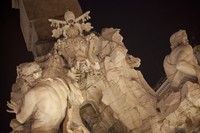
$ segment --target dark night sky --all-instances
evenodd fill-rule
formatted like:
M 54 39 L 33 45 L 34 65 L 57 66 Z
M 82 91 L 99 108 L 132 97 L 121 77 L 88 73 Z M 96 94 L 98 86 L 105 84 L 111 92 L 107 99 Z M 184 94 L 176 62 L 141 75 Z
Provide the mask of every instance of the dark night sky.
M 188 1 L 171 1 L 159 3 L 157 2 L 150 2 L 134 1 L 134 3 L 130 0 L 109 0 L 79 0 L 84 13 L 90 9 L 92 18 L 90 21 L 94 27 L 94 31 L 100 32 L 102 28 L 112 27 L 121 29 L 121 33 L 124 38 L 124 42 L 129 54 L 141 58 L 141 66 L 137 69 L 142 72 L 147 82 L 153 87 L 162 76 L 164 73 L 162 65 L 164 56 L 170 52 L 169 36 L 180 29 L 185 29 L 188 33 L 190 44 L 195 45 L 200 44 L 200 5 L 194 2 Z M 15 116 L 6 113 L 6 102 L 10 97 L 11 85 L 15 82 L 16 74 L 16 66 L 24 62 L 34 61 L 31 53 L 27 52 L 19 24 L 19 11 L 11 8 L 11 0 L 5 0 L 1 5 L 3 12 L 1 10 L 1 18 L 0 23 L 1 27 L 1 31 L 0 35 L 1 39 L 1 50 L 0 55 L 1 63 L 0 67 L 1 72 L 0 81 L 1 107 L 0 122 L 0 133 L 6 133 L 10 131 L 9 124 L 10 120 Z

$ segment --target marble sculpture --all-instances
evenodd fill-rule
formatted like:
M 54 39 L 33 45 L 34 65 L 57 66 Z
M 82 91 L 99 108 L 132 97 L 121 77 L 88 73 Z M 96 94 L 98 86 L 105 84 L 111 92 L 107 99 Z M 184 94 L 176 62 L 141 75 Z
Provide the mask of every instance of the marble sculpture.
M 178 132 L 191 133 L 196 133 L 200 131 L 200 89 L 199 85 L 200 77 L 200 68 L 196 58 L 193 53 L 193 49 L 188 41 L 187 35 L 185 30 L 180 30 L 176 32 L 170 37 L 171 49 L 171 53 L 165 57 L 163 65 L 170 85 L 169 91 L 161 98 L 158 97 L 153 89 L 148 85 L 141 72 L 134 68 L 140 66 L 140 59 L 128 54 L 125 46 L 123 42 L 123 38 L 120 34 L 120 29 L 114 28 L 104 28 L 101 33 L 91 31 L 92 27 L 90 23 L 85 21 L 90 20 L 89 11 L 76 18 L 72 11 L 67 11 L 64 15 L 64 20 L 48 19 L 54 29 L 51 36 L 57 39 L 51 51 L 46 55 L 35 58 L 33 62 L 28 62 L 20 64 L 17 68 L 17 76 L 16 81 L 12 87 L 11 96 L 10 100 L 7 104 L 9 108 L 7 111 L 16 114 L 16 118 L 10 121 L 10 125 L 12 128 L 12 133 L 17 133 L 21 132 L 26 133 L 91 133 L 174 133 Z

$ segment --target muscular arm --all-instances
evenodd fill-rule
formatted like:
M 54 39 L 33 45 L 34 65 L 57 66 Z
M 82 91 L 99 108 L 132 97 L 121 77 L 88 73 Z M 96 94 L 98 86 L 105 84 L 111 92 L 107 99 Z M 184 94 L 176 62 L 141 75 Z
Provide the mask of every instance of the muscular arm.
M 192 76 L 196 76 L 197 63 L 196 59 L 193 54 L 193 50 L 192 48 L 188 46 L 189 47 L 184 47 L 183 50 L 180 51 L 177 56 L 177 60 L 176 69 L 184 73 Z
M 197 74 L 196 73 L 195 66 L 192 65 L 184 61 L 180 62 L 179 62 L 176 67 L 177 69 L 178 70 L 184 73 L 192 76 L 196 76 Z
M 21 123 L 23 124 L 24 123 L 28 120 L 32 113 L 33 113 L 35 105 L 37 99 L 36 99 L 34 90 L 32 90 L 28 92 L 25 96 L 23 104 L 21 108 L 21 111 L 16 115 L 16 119 Z

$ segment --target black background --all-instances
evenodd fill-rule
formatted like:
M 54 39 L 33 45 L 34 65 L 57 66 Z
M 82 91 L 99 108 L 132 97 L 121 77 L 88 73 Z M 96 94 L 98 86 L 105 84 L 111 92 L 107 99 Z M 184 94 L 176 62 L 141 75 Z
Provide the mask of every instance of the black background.
M 170 51 L 169 36 L 180 29 L 185 29 L 189 37 L 189 43 L 193 46 L 200 44 L 200 3 L 189 1 L 161 1 L 163 2 L 154 1 L 142 2 L 144 1 L 118 0 L 79 0 L 83 13 L 89 10 L 91 11 L 90 16 L 92 17 L 90 21 L 94 27 L 94 31 L 101 32 L 101 28 L 112 27 L 121 29 L 121 33 L 124 38 L 124 42 L 128 50 L 128 53 L 141 59 L 141 66 L 137 69 L 142 72 L 146 80 L 152 88 L 164 74 L 162 63 L 164 58 Z M 19 10 L 11 8 L 11 0 L 5 0 L 1 3 L 0 38 L 0 72 L 1 70 L 0 79 L 0 106 L 1 110 L 0 119 L 0 133 L 7 133 L 11 130 L 9 127 L 9 122 L 15 116 L 6 112 L 6 102 L 10 99 L 11 85 L 15 82 L 16 74 L 16 66 L 21 63 L 33 61 L 32 53 L 27 52 L 25 43 L 21 32 L 19 20 Z

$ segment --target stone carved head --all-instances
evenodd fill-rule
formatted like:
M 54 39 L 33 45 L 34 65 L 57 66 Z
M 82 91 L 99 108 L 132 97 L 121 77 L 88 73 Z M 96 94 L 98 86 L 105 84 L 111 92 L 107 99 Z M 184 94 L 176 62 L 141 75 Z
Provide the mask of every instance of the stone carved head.
M 186 44 L 188 44 L 188 37 L 185 30 L 180 30 L 171 35 L 170 40 L 171 45 L 171 49 L 173 49 L 179 45 Z

